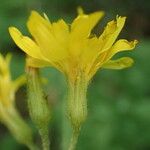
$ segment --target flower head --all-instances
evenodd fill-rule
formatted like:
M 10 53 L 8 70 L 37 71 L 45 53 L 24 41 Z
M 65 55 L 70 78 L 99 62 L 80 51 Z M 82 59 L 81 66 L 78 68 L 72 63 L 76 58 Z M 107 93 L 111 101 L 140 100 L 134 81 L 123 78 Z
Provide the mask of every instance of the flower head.
M 0 56 L 0 105 L 3 107 L 9 108 L 13 103 L 15 94 L 19 87 L 23 84 L 24 84 L 25 80 L 25 77 L 23 76 L 20 77 L 14 81 L 11 80 L 10 69 L 10 65 L 11 55 L 9 54 L 6 55 L 6 57 L 3 57 L 1 53 Z
M 103 33 L 99 36 L 93 35 L 91 32 L 92 30 L 98 22 L 103 17 L 104 13 L 103 11 L 99 11 L 89 14 L 85 14 L 81 8 L 78 9 L 78 15 L 69 26 L 62 18 L 56 22 L 51 23 L 47 17 L 44 18 L 35 11 L 32 11 L 27 24 L 28 29 L 32 36 L 33 40 L 27 36 L 23 36 L 19 30 L 14 27 L 10 27 L 9 30 L 11 36 L 17 45 L 26 53 L 31 57 L 27 61 L 29 66 L 36 67 L 53 66 L 65 74 L 66 74 L 70 81 L 74 82 L 79 74 L 83 73 L 87 80 L 89 81 L 99 68 L 122 69 L 131 66 L 133 61 L 130 57 L 125 57 L 115 60 L 111 60 L 114 55 L 119 52 L 127 50 L 133 50 L 137 42 L 136 40 L 130 42 L 124 39 L 116 40 L 123 27 L 125 23 L 126 17 L 121 17 L 117 16 L 115 20 L 110 21 L 105 28 Z

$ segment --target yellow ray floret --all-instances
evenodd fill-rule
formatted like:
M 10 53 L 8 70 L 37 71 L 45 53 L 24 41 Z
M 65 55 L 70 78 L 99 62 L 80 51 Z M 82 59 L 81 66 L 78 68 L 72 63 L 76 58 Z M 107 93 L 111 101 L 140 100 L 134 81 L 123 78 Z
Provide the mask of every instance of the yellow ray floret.
M 120 58 L 116 60 L 110 60 L 106 62 L 103 66 L 103 68 L 110 69 L 122 69 L 132 66 L 133 62 L 134 63 L 133 59 L 132 59 L 129 57 L 123 57 L 121 58 Z
M 137 42 L 136 40 L 130 42 L 124 39 L 119 40 L 115 42 L 125 23 L 126 17 L 117 16 L 115 20 L 110 21 L 106 26 L 103 33 L 99 37 L 90 35 L 92 30 L 98 22 L 103 17 L 104 13 L 103 11 L 99 11 L 89 14 L 85 14 L 81 8 L 78 8 L 78 15 L 73 21 L 71 25 L 69 25 L 62 19 L 52 23 L 47 18 L 43 17 L 35 11 L 32 11 L 28 21 L 27 22 L 27 27 L 33 38 L 33 39 L 22 35 L 19 30 L 11 26 L 9 29 L 10 34 L 13 39 L 18 46 L 31 57 L 27 59 L 28 65 L 35 67 L 53 66 L 58 69 L 74 80 L 79 73 L 79 72 L 83 72 L 88 80 L 90 80 L 97 70 L 102 67 L 105 68 L 120 69 L 125 68 L 130 66 L 134 62 L 129 58 L 125 57 L 115 61 L 110 59 L 117 53 L 123 51 L 130 50 L 134 49 Z

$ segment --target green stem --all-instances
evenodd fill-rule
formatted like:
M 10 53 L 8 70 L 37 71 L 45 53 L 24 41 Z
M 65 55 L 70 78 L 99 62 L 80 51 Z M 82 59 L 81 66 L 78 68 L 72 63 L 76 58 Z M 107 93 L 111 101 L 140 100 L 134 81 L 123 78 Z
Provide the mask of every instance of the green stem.
M 39 129 L 39 132 L 42 140 L 42 144 L 43 150 L 50 150 L 50 143 L 48 131 L 48 128 L 43 128 Z
M 64 150 L 68 149 L 68 147 L 70 143 L 70 137 L 72 133 L 72 130 L 66 116 L 66 103 L 65 98 L 62 102 L 62 111 L 61 109 L 62 113 L 61 117 L 62 119 L 62 138 L 61 149 Z
M 18 142 L 25 145 L 31 150 L 37 150 L 37 149 L 33 142 L 32 130 L 31 129 L 28 125 L 23 119 L 15 108 L 15 106 L 13 106 L 9 108 L 4 110 L 4 109 L 1 111 L 2 115 L 2 121 L 5 126 L 7 126 L 7 127 L 14 137 Z M 0 104 L 1 109 L 2 108 Z
M 80 131 L 78 130 L 73 130 L 73 132 L 72 137 L 70 142 L 69 149 L 67 150 L 75 150 L 78 139 L 78 138 Z

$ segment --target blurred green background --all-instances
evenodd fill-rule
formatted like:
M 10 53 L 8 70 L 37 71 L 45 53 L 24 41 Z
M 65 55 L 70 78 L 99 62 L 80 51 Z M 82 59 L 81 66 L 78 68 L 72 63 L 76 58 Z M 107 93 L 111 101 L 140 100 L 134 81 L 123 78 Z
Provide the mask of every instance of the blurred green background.
M 139 43 L 135 51 L 131 52 L 127 52 L 117 55 L 130 56 L 134 58 L 135 62 L 134 67 L 120 71 L 110 70 L 102 70 L 97 73 L 92 81 L 88 90 L 88 107 L 89 113 L 88 118 L 82 129 L 82 130 L 76 150 L 150 150 L 150 71 L 149 67 L 150 47 L 150 0 L 143 0 L 82 0 L 4 0 L 0 0 L 0 52 L 4 54 L 11 51 L 13 54 L 13 58 L 11 66 L 12 76 L 13 79 L 24 73 L 24 54 L 15 46 L 8 33 L 8 27 L 13 25 L 19 28 L 23 33 L 28 34 L 26 26 L 26 22 L 31 10 L 36 10 L 42 13 L 45 12 L 52 21 L 63 18 L 70 23 L 76 15 L 76 10 L 77 6 L 82 6 L 87 13 L 99 10 L 104 10 L 106 13 L 104 18 L 100 24 L 95 29 L 96 32 L 102 31 L 106 22 L 115 18 L 117 14 L 128 16 L 126 24 L 120 36 L 129 40 L 134 39 L 138 39 Z M 62 115 L 64 101 L 66 96 L 66 83 L 64 78 L 57 70 L 50 68 L 41 69 L 43 76 L 47 77 L 49 81 L 49 84 L 45 86 L 45 91 L 50 103 L 53 107 L 52 120 L 50 124 L 51 128 L 52 150 L 57 150 L 61 149 L 61 143 L 67 143 L 69 129 L 67 121 L 64 119 L 66 115 Z M 0 126 L 0 150 L 22 150 L 27 148 L 17 143 L 2 124 Z M 17 107 L 20 111 L 22 115 L 28 122 L 32 126 L 36 136 L 37 132 L 29 117 L 26 102 L 26 88 L 24 87 L 17 92 L 16 97 Z M 34 140 L 39 143 L 39 137 Z M 66 136 L 62 139 L 62 134 Z

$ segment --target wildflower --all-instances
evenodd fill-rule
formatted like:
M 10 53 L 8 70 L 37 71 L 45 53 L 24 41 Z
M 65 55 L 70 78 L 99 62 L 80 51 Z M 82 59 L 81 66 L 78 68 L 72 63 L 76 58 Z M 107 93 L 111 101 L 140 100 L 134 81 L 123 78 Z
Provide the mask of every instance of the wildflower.
M 98 22 L 103 16 L 105 12 L 99 11 L 89 14 L 85 14 L 81 8 L 78 11 L 78 15 L 73 21 L 71 25 L 68 25 L 62 18 L 56 22 L 51 23 L 47 17 L 43 17 L 39 15 L 36 11 L 32 11 L 27 24 L 28 29 L 32 36 L 33 40 L 27 36 L 23 36 L 19 30 L 14 27 L 10 27 L 9 30 L 11 36 L 15 42 L 24 52 L 30 56 L 27 61 L 28 66 L 37 67 L 51 66 L 56 68 L 65 74 L 68 80 L 69 91 L 68 98 L 68 110 L 69 118 L 71 121 L 75 135 L 73 141 L 71 142 L 76 143 L 77 138 L 81 125 L 85 121 L 87 114 L 87 106 L 86 93 L 89 82 L 97 71 L 97 70 L 102 68 L 113 69 L 121 69 L 129 67 L 133 64 L 133 60 L 128 57 L 123 57 L 113 61 L 112 57 L 117 53 L 123 51 L 130 50 L 134 49 L 137 42 L 136 40 L 130 42 L 124 39 L 116 40 L 123 27 L 125 23 L 126 17 L 117 16 L 116 19 L 109 22 L 100 36 L 92 35 L 92 30 Z M 74 144 L 71 144 L 70 150 L 74 148 Z
M 6 55 L 6 57 L 3 57 L 1 53 L 0 55 L 0 121 L 6 126 L 16 139 L 19 142 L 26 145 L 27 146 L 32 149 L 34 148 L 34 146 L 32 142 L 32 135 L 31 130 L 28 125 L 27 125 L 19 114 L 16 108 L 15 107 L 15 101 L 14 103 L 15 98 L 15 94 L 19 87 L 23 85 L 25 82 L 25 78 L 24 76 L 20 76 L 19 78 L 14 81 L 11 80 L 11 76 L 9 67 L 11 58 L 11 55 L 9 54 Z
M 116 20 L 110 21 L 105 28 L 103 33 L 98 37 L 91 34 L 91 31 L 98 22 L 103 16 L 104 13 L 101 11 L 95 12 L 89 15 L 85 14 L 80 10 L 80 14 L 76 17 L 70 27 L 62 18 L 56 22 L 52 23 L 48 20 L 39 15 L 36 11 L 32 11 L 29 19 L 27 23 L 27 26 L 34 40 L 26 36 L 23 36 L 19 30 L 14 27 L 10 27 L 9 29 L 11 36 L 17 45 L 26 53 L 33 58 L 28 60 L 30 65 L 33 67 L 37 67 L 52 66 L 56 68 L 65 74 L 73 82 L 75 81 L 80 71 L 84 74 L 87 80 L 90 80 L 99 68 L 103 68 L 120 69 L 128 67 L 133 63 L 132 59 L 127 57 L 117 60 L 110 60 L 116 53 L 127 50 L 133 50 L 137 42 L 136 40 L 130 42 L 124 39 L 121 39 L 116 42 L 115 41 L 123 27 L 126 19 L 126 17 L 119 17 L 117 16 Z

